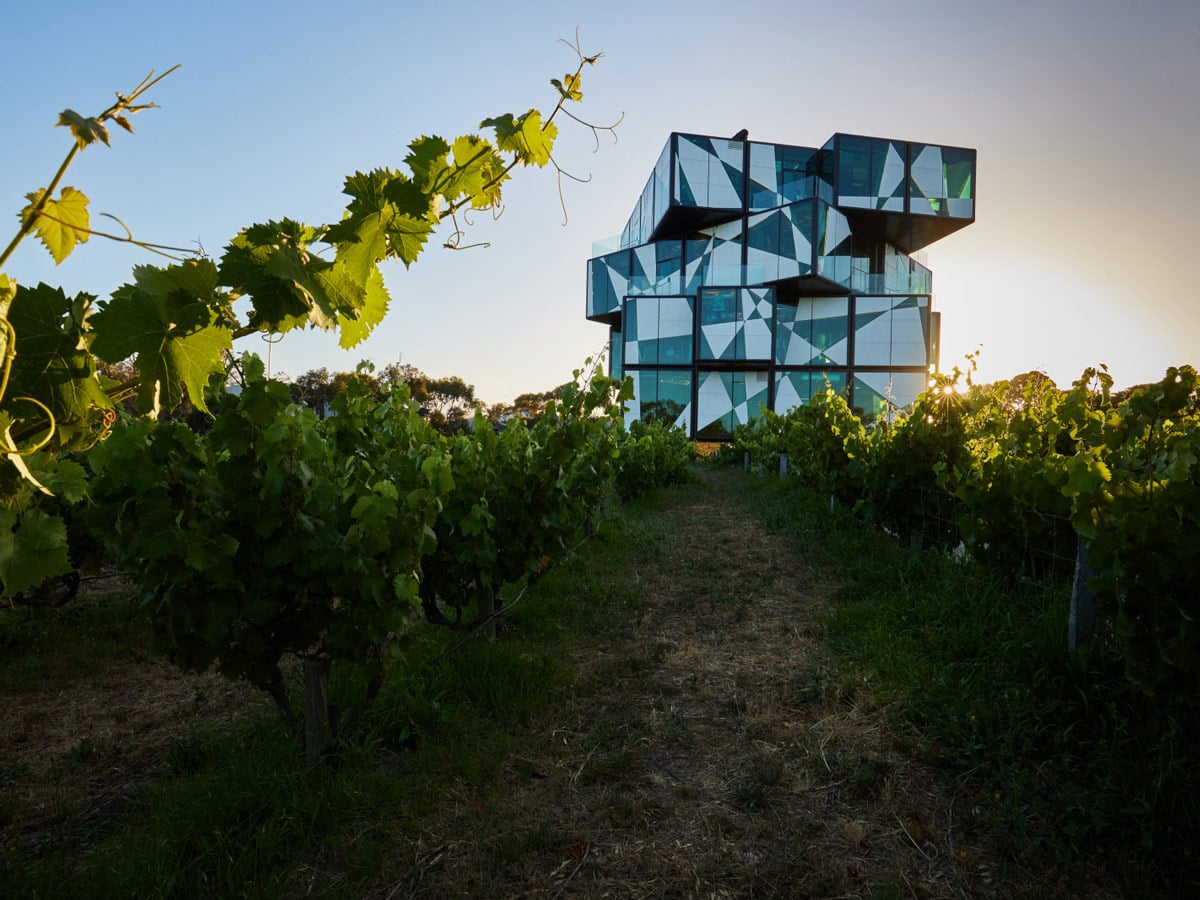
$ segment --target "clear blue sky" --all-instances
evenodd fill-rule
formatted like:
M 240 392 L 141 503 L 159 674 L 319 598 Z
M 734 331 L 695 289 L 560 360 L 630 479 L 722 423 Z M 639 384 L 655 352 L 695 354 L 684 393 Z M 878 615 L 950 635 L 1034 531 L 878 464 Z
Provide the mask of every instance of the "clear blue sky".
M 1039 367 L 1065 386 L 1087 365 L 1107 362 L 1119 385 L 1157 379 L 1168 365 L 1200 362 L 1200 2 L 1169 0 L 1137 5 L 1103 0 L 976 2 L 734 2 L 562 4 L 343 2 L 10 2 L 1 16 L 4 52 L 0 59 L 5 139 L 0 148 L 0 199 L 15 216 L 25 194 L 47 182 L 69 144 L 68 132 L 52 127 L 62 108 L 93 114 L 151 70 L 183 64 L 153 95 L 161 107 L 136 117 L 137 136 L 116 132 L 112 148 L 89 148 L 65 181 L 91 196 L 92 210 L 116 213 L 142 238 L 179 246 L 198 241 L 214 255 L 244 225 L 285 215 L 316 223 L 337 218 L 343 177 L 356 169 L 401 165 L 408 140 L 427 132 L 449 137 L 472 130 L 485 117 L 555 102 L 548 80 L 573 68 L 572 53 L 555 41 L 580 31 L 585 51 L 606 54 L 585 76 L 582 114 L 603 125 L 624 113 L 616 144 L 567 127 L 556 155 L 566 168 L 593 181 L 564 187 L 569 218 L 564 226 L 553 172 L 522 172 L 507 191 L 507 211 L 497 223 L 483 216 L 471 234 L 492 247 L 456 253 L 432 246 L 412 269 L 386 268 L 394 308 L 369 341 L 347 353 L 322 332 L 290 335 L 272 350 L 273 369 L 295 375 L 317 366 L 349 370 L 360 358 L 411 363 L 434 375 L 459 374 L 490 402 L 559 384 L 604 342 L 606 329 L 584 319 L 585 265 L 593 243 L 620 231 L 670 130 L 727 135 L 747 127 L 753 139 L 815 146 L 837 131 L 975 147 L 979 152 L 977 222 L 927 249 L 937 308 L 943 312 L 943 368 L 981 346 L 981 375 L 988 381 Z M 93 240 L 58 268 L 31 242 L 6 266 L 10 277 L 107 295 L 147 256 L 130 248 Z M 267 350 L 255 337 L 243 346 Z

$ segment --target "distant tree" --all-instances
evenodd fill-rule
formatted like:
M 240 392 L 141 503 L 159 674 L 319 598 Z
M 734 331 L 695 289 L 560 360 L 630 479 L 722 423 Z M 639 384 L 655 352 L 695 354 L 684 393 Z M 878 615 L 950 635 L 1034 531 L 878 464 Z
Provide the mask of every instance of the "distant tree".
M 289 386 L 293 402 L 306 406 L 314 410 L 320 419 L 324 419 L 330 403 L 335 395 L 332 378 L 325 366 L 318 369 L 312 369 L 297 377 Z
M 496 424 L 502 422 L 515 415 L 515 406 L 511 403 L 503 402 L 500 402 L 489 405 L 486 409 L 485 414 L 489 422 Z
M 536 420 L 542 416 L 548 402 L 561 396 L 568 385 L 564 384 L 552 389 L 541 392 L 531 392 L 518 395 L 514 400 L 512 406 L 514 415 L 525 419 Z
M 379 374 L 378 379 L 381 386 L 388 387 L 401 383 L 407 386 L 411 396 L 419 405 L 420 414 L 438 431 L 447 434 L 459 432 L 467 429 L 477 406 L 482 406 L 475 394 L 474 386 L 466 383 L 458 376 L 432 378 L 413 365 L 393 363 L 384 367 Z
M 378 400 L 382 398 L 382 386 L 380 380 L 368 371 L 359 371 L 357 372 L 338 372 L 331 378 L 332 396 L 336 396 L 341 393 L 352 379 L 357 380 L 367 387 L 368 391 Z
M 429 379 L 425 373 L 416 367 L 410 364 L 390 363 L 381 370 L 378 377 L 382 386 L 389 389 L 400 384 L 407 386 L 411 397 L 419 404 L 423 404 L 428 398 L 427 384 Z
M 444 433 L 454 433 L 466 430 L 477 405 L 474 386 L 467 384 L 457 375 L 443 378 L 431 379 L 426 384 L 427 398 L 422 405 L 422 411 L 433 427 Z

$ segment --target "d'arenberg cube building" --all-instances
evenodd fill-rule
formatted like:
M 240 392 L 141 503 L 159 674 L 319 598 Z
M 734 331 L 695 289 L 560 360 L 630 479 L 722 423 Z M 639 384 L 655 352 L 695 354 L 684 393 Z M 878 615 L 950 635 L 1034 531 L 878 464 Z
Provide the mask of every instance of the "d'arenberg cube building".
M 867 416 L 879 416 L 915 400 L 938 357 L 939 316 L 931 307 L 931 271 L 910 254 L 975 221 L 976 152 L 970 149 L 835 133 L 820 149 L 754 142 L 743 132 L 731 139 L 672 133 L 619 239 L 597 246 L 588 264 L 587 318 L 610 326 L 609 359 L 613 376 L 633 376 L 635 395 L 628 417 L 655 418 L 683 426 L 691 437 L 704 440 L 729 439 L 735 426 L 757 417 L 762 406 L 781 412 L 807 401 L 829 383 Z

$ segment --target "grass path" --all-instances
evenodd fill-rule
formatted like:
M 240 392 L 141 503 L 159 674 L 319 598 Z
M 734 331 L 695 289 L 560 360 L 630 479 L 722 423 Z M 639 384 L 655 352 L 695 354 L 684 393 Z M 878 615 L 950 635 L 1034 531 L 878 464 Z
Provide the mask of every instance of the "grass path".
M 459 635 L 418 628 L 406 662 L 378 703 L 372 741 L 355 743 L 316 775 L 302 771 L 299 754 L 258 695 L 212 676 L 183 676 L 145 652 L 149 637 L 132 604 L 110 601 L 66 609 L 55 619 L 13 627 L 0 644 L 0 683 L 6 695 L 0 722 L 0 884 L 22 884 L 16 895 L 442 898 L 1012 897 L 1108 896 L 1037 872 L 1036 857 L 994 835 L 980 787 L 961 788 L 917 732 L 902 724 L 867 677 L 831 657 L 821 625 L 841 588 L 810 567 L 799 540 L 769 530 L 761 512 L 777 481 L 702 465 L 697 483 L 657 495 L 616 516 L 580 554 L 549 574 L 512 613 L 498 642 L 475 641 L 444 657 Z
M 703 469 L 701 482 L 677 493 L 670 506 L 647 518 L 621 581 L 640 598 L 638 620 L 576 660 L 576 682 L 567 702 L 533 730 L 522 756 L 509 761 L 499 782 L 484 794 L 456 798 L 411 851 L 423 864 L 378 891 L 379 896 L 438 896 L 446 891 L 509 897 L 948 897 L 1010 893 L 996 882 L 995 852 L 962 800 L 942 786 L 947 779 L 921 762 L 916 737 L 894 725 L 867 683 L 839 673 L 819 641 L 819 622 L 834 587 L 815 579 L 788 539 L 766 530 L 748 508 L 741 474 Z

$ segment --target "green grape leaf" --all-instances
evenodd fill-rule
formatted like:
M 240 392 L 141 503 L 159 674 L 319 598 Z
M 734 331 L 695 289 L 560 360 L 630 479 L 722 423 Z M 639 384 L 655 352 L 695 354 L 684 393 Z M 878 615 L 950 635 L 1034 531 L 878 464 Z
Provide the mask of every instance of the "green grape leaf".
M 26 194 L 31 203 L 20 214 L 23 222 L 33 215 L 36 219 L 35 228 L 37 235 L 52 255 L 57 264 L 61 264 L 74 249 L 77 244 L 86 243 L 89 237 L 90 217 L 87 209 L 88 198 L 81 192 L 70 186 L 62 188 L 58 201 L 46 196 L 44 189 Z
M 86 470 L 78 463 L 71 460 L 56 457 L 52 470 L 46 474 L 43 480 L 48 489 L 55 495 L 61 497 L 66 501 L 73 504 L 85 500 L 89 494 L 87 475 Z
M 445 181 L 439 188 L 440 192 L 450 203 L 463 196 L 471 197 L 471 206 L 475 208 L 485 208 L 492 205 L 493 200 L 489 195 L 489 184 L 504 169 L 504 161 L 497 156 L 490 143 L 476 135 L 465 135 L 455 139 L 453 146 L 454 165 L 448 171 Z
M 74 136 L 79 149 L 84 149 L 89 145 L 99 141 L 110 147 L 110 138 L 108 130 L 101 120 L 93 117 L 85 117 L 72 110 L 68 109 L 61 112 L 56 126 L 68 127 Z M 119 122 L 122 126 L 129 130 L 128 123 Z
M 254 305 L 249 317 L 249 324 L 272 332 L 283 333 L 308 322 L 312 303 L 286 274 L 301 269 L 302 263 L 299 254 L 305 252 L 314 235 L 313 229 L 291 220 L 251 225 L 233 238 L 222 259 L 219 272 L 221 282 L 230 286 L 238 293 L 250 295 Z
M 339 314 L 337 320 L 339 331 L 339 345 L 344 349 L 351 349 L 369 336 L 374 327 L 382 321 L 386 315 L 390 299 L 381 274 L 377 268 L 371 272 L 361 307 L 355 311 L 355 315 Z
M 66 526 L 61 519 L 39 510 L 29 510 L 20 515 L 13 524 L 13 514 L 7 510 L 0 517 L 0 579 L 3 583 L 3 593 L 8 596 L 40 585 L 46 578 L 69 572 L 71 568 L 68 555 Z
M 404 175 L 379 168 L 368 174 L 357 173 L 346 181 L 344 191 L 353 198 L 347 209 L 347 217 L 327 230 L 325 239 L 336 246 L 338 254 L 366 280 L 367 268 L 381 258 L 396 257 L 409 266 L 415 261 L 438 220 L 433 208 L 433 197 Z
M 504 152 L 517 152 L 519 148 L 518 136 L 520 129 L 511 113 L 507 113 L 501 116 L 483 120 L 480 124 L 479 128 L 491 128 L 495 131 L 498 147 Z
M 554 140 L 557 135 L 557 126 L 550 122 L 543 123 L 541 113 L 534 108 L 516 119 L 510 114 L 482 122 L 480 127 L 490 127 L 495 130 L 497 137 L 497 145 L 503 151 L 515 153 L 523 165 L 536 165 L 542 168 L 549 160 Z
M 135 285 L 123 285 L 93 318 L 97 335 L 91 348 L 100 358 L 113 362 L 134 356 L 140 379 L 138 406 L 143 413 L 157 413 L 162 406 L 173 410 L 183 399 L 183 387 L 195 407 L 208 412 L 203 393 L 210 375 L 225 371 L 221 351 L 231 349 L 231 333 L 212 306 L 218 277 L 215 267 L 205 259 L 163 269 L 140 267 Z
M 580 85 L 581 79 L 579 73 L 567 73 L 562 81 L 555 79 L 551 79 L 551 83 L 565 99 L 578 102 L 582 100 L 582 94 L 580 90 Z
M 1067 460 L 1068 481 L 1062 491 L 1069 496 L 1088 495 L 1096 491 L 1102 483 L 1111 481 L 1112 477 L 1111 471 L 1104 461 L 1092 455 L 1082 453 Z
M 82 294 L 70 299 L 59 289 L 40 284 L 35 288 L 18 287 L 7 316 L 17 335 L 17 353 L 13 361 L 8 392 L 4 399 L 4 405 L 12 410 L 16 397 L 31 397 L 49 407 L 60 429 L 69 429 L 71 424 L 86 420 L 93 410 L 110 408 L 111 404 L 95 377 L 95 362 L 86 348 L 87 337 L 82 330 L 83 320 L 90 311 L 93 296 Z M 18 411 L 25 416 L 33 413 L 28 404 L 22 404 Z
M 399 178 L 392 180 L 385 188 L 385 196 L 391 204 L 390 217 L 385 220 L 385 236 L 391 254 L 399 257 L 408 268 L 415 261 L 437 222 L 437 217 L 433 210 L 433 198 L 407 179 Z
M 413 180 L 422 190 L 431 194 L 437 192 L 437 183 L 443 176 L 448 166 L 447 158 L 451 146 L 439 136 L 423 136 L 410 143 L 410 152 L 404 159 L 413 174 Z

